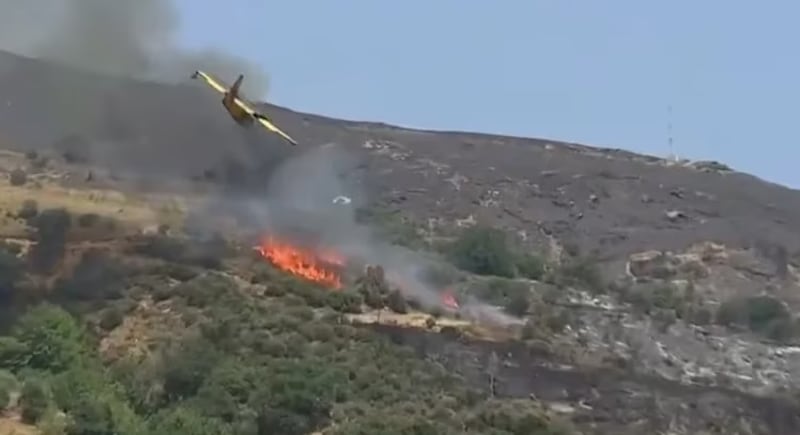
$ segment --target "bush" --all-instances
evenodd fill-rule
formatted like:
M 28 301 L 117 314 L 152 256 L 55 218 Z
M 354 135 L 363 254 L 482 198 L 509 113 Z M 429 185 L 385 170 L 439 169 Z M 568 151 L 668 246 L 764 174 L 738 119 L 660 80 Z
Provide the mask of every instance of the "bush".
M 0 411 L 4 411 L 9 406 L 12 394 L 20 387 L 17 379 L 10 371 L 4 370 L 0 370 Z
M 67 432 L 70 435 L 102 435 L 119 433 L 115 430 L 112 411 L 109 402 L 101 398 L 93 397 L 88 392 L 78 395 L 76 400 L 70 404 L 70 412 L 71 420 L 68 425 Z
M 112 330 L 122 324 L 125 316 L 123 310 L 119 307 L 115 306 L 111 306 L 104 311 L 100 320 L 99 325 L 103 330 L 108 331 Z
M 529 298 L 530 289 L 528 284 L 507 279 L 499 278 L 493 278 L 488 280 L 477 283 L 468 290 L 482 300 L 491 304 L 504 307 L 518 303 L 523 299 Z
M 361 312 L 362 308 L 363 299 L 360 294 L 350 291 L 332 291 L 327 297 L 327 305 L 338 312 L 345 313 L 351 313 L 355 314 Z
M 456 266 L 466 271 L 481 275 L 491 275 L 510 278 L 514 276 L 514 256 L 509 247 L 504 233 L 499 230 L 483 227 L 473 227 L 465 230 L 462 234 L 448 249 L 448 256 Z
M 795 328 L 791 313 L 785 303 L 771 296 L 763 295 L 730 299 L 721 304 L 716 313 L 716 323 L 728 326 L 737 325 L 746 327 L 755 332 L 777 339 L 786 339 L 795 334 Z
M 27 345 L 12 337 L 4 336 L 0 336 L 0 367 L 12 370 L 18 370 L 24 367 L 27 363 L 27 357 L 29 350 Z
M 85 252 L 82 256 L 80 261 L 68 279 L 60 280 L 58 284 L 58 291 L 61 295 L 83 301 L 90 300 L 98 300 L 115 299 L 121 297 L 127 275 L 127 270 L 123 264 L 103 251 L 94 249 Z
M 603 293 L 609 288 L 596 262 L 592 258 L 586 257 L 574 259 L 565 264 L 556 272 L 555 283 L 559 285 L 569 285 L 584 286 L 588 290 L 597 293 Z
M 29 221 L 37 216 L 39 212 L 38 208 L 38 204 L 35 200 L 27 199 L 22 202 L 20 209 L 17 212 L 17 217 L 26 221 Z
M 10 172 L 9 177 L 10 184 L 13 186 L 22 186 L 26 184 L 28 179 L 27 173 L 21 169 L 15 169 Z
M 77 221 L 78 226 L 82 228 L 90 228 L 96 226 L 100 222 L 101 218 L 98 214 L 92 213 L 85 213 L 78 216 Z
M 408 312 L 408 307 L 406 301 L 404 297 L 400 291 L 395 289 L 390 292 L 387 297 L 387 307 L 391 310 L 395 312 L 400 314 L 404 314 Z
M 6 302 L 14 296 L 15 286 L 18 280 L 23 276 L 24 268 L 24 262 L 4 247 L 0 247 L 0 301 Z
M 31 424 L 35 424 L 46 412 L 50 404 L 50 396 L 48 388 L 41 380 L 29 379 L 24 382 L 19 399 L 19 404 L 21 411 L 22 420 L 26 423 Z
M 19 319 L 14 329 L 14 336 L 20 343 L 26 347 L 25 366 L 29 368 L 47 370 L 58 372 L 65 370 L 80 361 L 84 351 L 84 338 L 82 329 L 71 315 L 62 309 L 48 304 L 42 304 L 29 310 Z
M 545 264 L 541 257 L 529 254 L 525 254 L 518 257 L 516 264 L 518 274 L 523 277 L 534 280 L 539 280 L 544 276 L 545 270 Z
M 520 317 L 526 315 L 530 307 L 530 300 L 527 294 L 522 292 L 517 292 L 510 296 L 506 301 L 504 305 L 504 310 L 508 313 L 515 316 Z
M 32 265 L 34 271 L 42 273 L 49 273 L 58 263 L 62 259 L 65 249 L 67 232 L 71 226 L 71 215 L 64 209 L 49 209 L 43 211 L 34 218 L 31 223 L 37 231 L 36 236 L 37 243 L 31 249 Z

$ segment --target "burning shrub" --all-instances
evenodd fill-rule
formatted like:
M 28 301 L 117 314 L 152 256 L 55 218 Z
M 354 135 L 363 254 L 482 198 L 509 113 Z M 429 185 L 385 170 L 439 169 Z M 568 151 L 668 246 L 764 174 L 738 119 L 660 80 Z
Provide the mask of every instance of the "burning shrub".
M 280 240 L 274 237 L 265 237 L 258 248 L 258 252 L 274 266 L 290 274 L 326 287 L 338 289 L 342 287 L 341 277 L 339 271 L 344 265 L 344 260 L 335 253 L 313 250 L 294 245 L 284 240 Z

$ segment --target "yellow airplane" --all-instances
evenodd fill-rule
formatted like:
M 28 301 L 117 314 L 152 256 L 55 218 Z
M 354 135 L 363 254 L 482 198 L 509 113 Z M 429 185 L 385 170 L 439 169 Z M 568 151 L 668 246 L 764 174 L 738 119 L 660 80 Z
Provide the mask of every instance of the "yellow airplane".
M 297 142 L 287 134 L 274 125 L 267 116 L 254 110 L 250 103 L 244 101 L 239 94 L 239 89 L 244 77 L 243 75 L 239 75 L 237 79 L 229 89 L 222 83 L 203 71 L 197 70 L 191 76 L 192 79 L 202 78 L 211 88 L 223 94 L 223 98 L 222 102 L 224 106 L 233 119 L 239 124 L 244 126 L 248 126 L 252 125 L 254 121 L 258 121 L 261 125 L 272 132 L 277 134 L 293 145 L 297 145 Z

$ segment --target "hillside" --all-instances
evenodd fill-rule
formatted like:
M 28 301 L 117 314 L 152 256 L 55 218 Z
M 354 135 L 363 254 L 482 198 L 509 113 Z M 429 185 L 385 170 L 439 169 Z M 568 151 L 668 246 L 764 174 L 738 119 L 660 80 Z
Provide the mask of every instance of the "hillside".
M 634 434 L 647 433 L 793 434 L 800 431 L 800 324 L 795 315 L 800 287 L 800 193 L 710 162 L 673 162 L 626 152 L 551 141 L 457 132 L 418 131 L 374 123 L 338 120 L 267 105 L 264 109 L 301 144 L 292 149 L 275 137 L 239 128 L 225 115 L 216 95 L 197 85 L 169 86 L 96 76 L 0 52 L 0 149 L 0 206 L 3 210 L 1 267 L 5 328 L 0 343 L 0 378 L 9 377 L 7 421 L 64 426 L 75 433 L 201 433 L 358 433 Z M 39 358 L 38 333 L 47 336 L 48 356 Z M 116 432 L 74 432 L 95 424 Z

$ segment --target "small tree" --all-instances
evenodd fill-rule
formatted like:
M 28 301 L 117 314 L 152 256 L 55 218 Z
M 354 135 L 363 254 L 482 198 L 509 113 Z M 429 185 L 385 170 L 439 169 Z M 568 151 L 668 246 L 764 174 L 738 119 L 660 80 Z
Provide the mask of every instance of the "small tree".
M 70 411 L 71 421 L 67 428 L 67 435 L 112 435 L 116 433 L 114 426 L 112 411 L 108 402 L 98 398 L 90 396 L 87 392 L 79 395 L 75 403 L 71 404 Z
M 405 299 L 402 294 L 399 290 L 396 289 L 391 291 L 388 295 L 387 300 L 387 304 L 388 308 L 395 312 L 400 314 L 404 314 L 408 312 L 408 307 Z
M 21 317 L 14 329 L 14 335 L 17 340 L 26 347 L 25 365 L 31 368 L 59 372 L 67 369 L 78 362 L 82 357 L 84 350 L 84 338 L 82 329 L 71 315 L 59 307 L 48 304 L 42 304 L 31 309 Z
M 473 227 L 464 231 L 459 239 L 450 246 L 449 256 L 455 265 L 463 270 L 482 275 L 492 275 L 504 277 L 513 277 L 515 268 L 514 257 L 509 247 L 504 233 L 496 229 L 484 227 Z
M 19 402 L 22 420 L 26 423 L 30 424 L 34 424 L 42 417 L 49 407 L 50 401 L 49 393 L 47 387 L 42 381 L 35 379 L 28 379 L 24 384 L 20 395 Z

